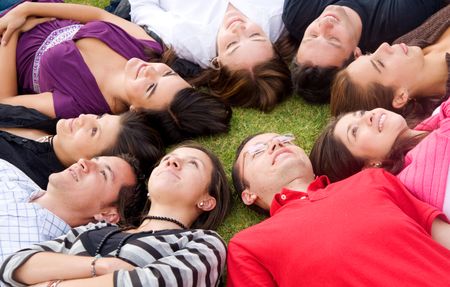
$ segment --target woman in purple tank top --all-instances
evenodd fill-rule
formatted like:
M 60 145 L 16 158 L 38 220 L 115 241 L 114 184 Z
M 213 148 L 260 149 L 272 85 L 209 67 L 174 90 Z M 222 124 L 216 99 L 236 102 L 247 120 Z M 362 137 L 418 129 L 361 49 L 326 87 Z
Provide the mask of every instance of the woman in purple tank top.
M 4 63 L 0 69 L 4 69 L 6 76 L 0 79 L 0 103 L 24 106 L 34 108 L 51 117 L 70 118 L 84 113 L 99 114 L 107 113 L 118 114 L 131 109 L 162 111 L 178 128 L 189 127 L 188 134 L 192 136 L 222 132 L 227 130 L 231 114 L 230 108 L 217 99 L 203 92 L 197 91 L 167 65 L 174 54 L 153 39 L 139 26 L 95 7 L 73 4 L 24 2 L 11 10 L 0 19 L 0 31 L 3 35 L 0 50 L 0 62 Z M 71 20 L 55 20 L 44 22 L 25 32 L 24 27 L 32 25 L 29 16 L 66 18 Z M 194 111 L 203 115 L 193 117 Z

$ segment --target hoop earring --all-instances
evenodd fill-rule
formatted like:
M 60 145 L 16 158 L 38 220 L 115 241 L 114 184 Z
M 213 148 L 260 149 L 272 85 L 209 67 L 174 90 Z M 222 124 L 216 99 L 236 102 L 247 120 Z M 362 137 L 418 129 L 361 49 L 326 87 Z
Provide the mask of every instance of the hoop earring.
M 219 70 L 221 69 L 221 65 L 219 60 L 218 57 L 215 57 L 211 59 L 210 62 L 212 66 L 213 69 L 215 70 Z

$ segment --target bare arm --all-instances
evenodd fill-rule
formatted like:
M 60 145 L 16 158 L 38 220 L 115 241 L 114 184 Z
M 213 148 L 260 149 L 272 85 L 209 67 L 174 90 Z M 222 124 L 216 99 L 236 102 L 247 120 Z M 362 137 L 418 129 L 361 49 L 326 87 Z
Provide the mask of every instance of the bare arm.
M 33 254 L 23 265 L 16 269 L 13 276 L 16 281 L 28 284 L 34 284 L 51 280 L 56 279 L 70 280 L 71 279 L 84 279 L 92 277 L 92 270 L 91 263 L 94 258 L 86 256 L 79 256 L 57 253 L 45 252 Z M 97 278 L 103 277 L 102 275 L 112 274 L 113 271 L 121 269 L 132 270 L 134 267 L 126 262 L 116 258 L 99 258 L 95 264 L 96 275 L 100 277 Z M 88 285 L 77 285 L 80 286 L 90 286 Z M 112 276 L 110 281 L 112 284 Z M 103 284 L 96 286 L 104 286 Z
M 11 30 L 17 29 L 19 24 L 13 25 L 10 23 L 20 23 L 18 19 L 22 20 L 30 16 L 47 17 L 51 17 L 74 20 L 83 23 L 97 20 L 110 22 L 120 27 L 133 36 L 140 39 L 153 40 L 140 26 L 123 19 L 97 7 L 76 4 L 62 3 L 47 3 L 25 2 L 12 9 L 10 12 L 0 19 L 0 34 L 4 34 L 2 41 L 8 41 L 12 32 Z
M 17 95 L 17 83 L 16 60 L 16 50 L 19 32 L 14 32 L 11 38 L 9 45 L 0 45 L 0 75 L 2 75 L 0 78 L 0 98 Z
M 450 224 L 449 224 L 438 218 L 436 218 L 433 222 L 432 224 L 431 231 L 432 238 L 439 243 L 448 249 L 450 249 Z
M 48 117 L 55 118 L 56 116 L 53 100 L 53 95 L 50 91 L 38 94 L 24 95 L 16 96 L 16 94 L 0 98 L 0 104 L 6 104 L 18 106 L 23 106 L 35 109 L 48 116 Z

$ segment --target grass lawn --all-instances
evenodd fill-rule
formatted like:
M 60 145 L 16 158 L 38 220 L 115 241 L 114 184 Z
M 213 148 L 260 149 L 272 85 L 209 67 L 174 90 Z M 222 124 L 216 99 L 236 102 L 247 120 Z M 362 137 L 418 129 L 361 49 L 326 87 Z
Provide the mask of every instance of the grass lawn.
M 328 105 L 322 106 L 311 105 L 306 103 L 296 95 L 295 95 L 287 101 L 281 104 L 277 107 L 271 113 L 267 114 L 254 110 L 234 108 L 230 133 L 224 135 L 197 139 L 198 141 L 206 146 L 216 153 L 222 161 L 229 177 L 231 186 L 231 167 L 234 157 L 235 151 L 241 141 L 248 135 L 264 131 L 271 131 L 281 133 L 292 132 L 297 138 L 296 143 L 303 147 L 308 154 L 315 139 L 318 134 L 327 121 L 329 110 Z M 261 220 L 261 216 L 250 210 L 241 203 L 239 195 L 234 194 L 233 198 L 234 202 L 232 212 L 225 222 L 218 230 L 227 242 L 236 232 Z M 102 8 L 109 4 L 109 0 L 65 0 L 68 2 L 98 6 Z

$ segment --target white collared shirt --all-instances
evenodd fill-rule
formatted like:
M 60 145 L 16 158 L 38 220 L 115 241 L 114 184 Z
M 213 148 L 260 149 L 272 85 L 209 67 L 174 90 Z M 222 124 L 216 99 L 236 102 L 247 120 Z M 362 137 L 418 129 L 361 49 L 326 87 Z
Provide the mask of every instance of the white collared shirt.
M 138 25 L 145 25 L 161 37 L 164 42 L 174 48 L 177 55 L 182 58 L 198 64 L 203 68 L 210 67 L 210 60 L 217 55 L 216 42 L 217 35 L 229 3 L 230 3 L 252 21 L 260 25 L 273 44 L 278 39 L 284 27 L 282 20 L 283 0 L 171 0 L 129 0 L 131 7 L 131 20 Z
M 53 239 L 66 233 L 70 230 L 70 226 L 61 219 L 48 210 L 42 207 L 38 204 L 30 201 L 40 196 L 43 192 L 38 185 L 34 183 L 31 179 L 15 166 L 0 158 L 0 264 L 11 254 L 32 244 Z

